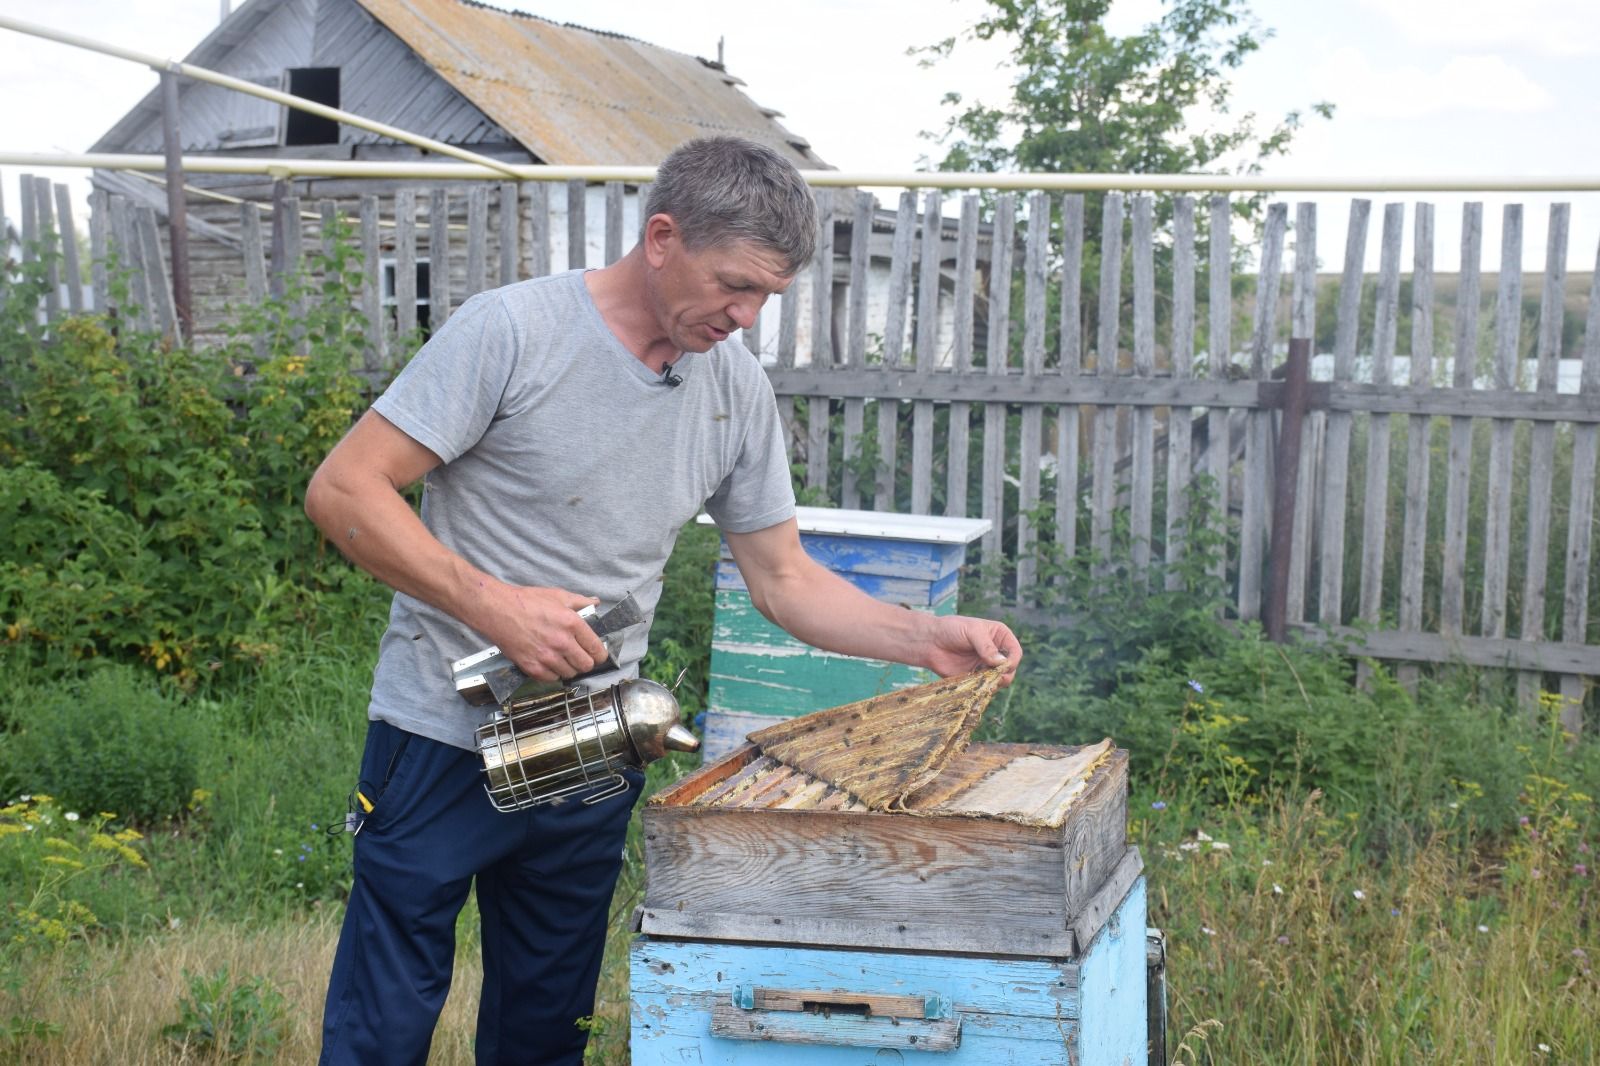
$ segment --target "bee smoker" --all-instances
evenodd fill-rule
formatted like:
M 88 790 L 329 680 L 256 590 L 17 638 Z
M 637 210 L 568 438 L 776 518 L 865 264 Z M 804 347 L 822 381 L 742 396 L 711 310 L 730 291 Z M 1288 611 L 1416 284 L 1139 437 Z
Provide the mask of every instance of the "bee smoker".
M 608 656 L 597 668 L 560 686 L 535 686 L 494 646 L 451 664 L 457 690 L 472 704 L 499 703 L 490 720 L 476 731 L 476 744 L 484 765 L 486 790 L 497 811 L 516 811 L 582 794 L 588 804 L 625 792 L 627 784 L 620 771 L 626 766 L 641 768 L 670 751 L 698 751 L 700 740 L 679 723 L 680 708 L 670 689 L 650 680 L 632 679 L 589 692 L 571 682 L 616 670 L 614 633 L 643 619 L 631 595 L 601 617 L 591 607 L 579 612 L 606 644 Z

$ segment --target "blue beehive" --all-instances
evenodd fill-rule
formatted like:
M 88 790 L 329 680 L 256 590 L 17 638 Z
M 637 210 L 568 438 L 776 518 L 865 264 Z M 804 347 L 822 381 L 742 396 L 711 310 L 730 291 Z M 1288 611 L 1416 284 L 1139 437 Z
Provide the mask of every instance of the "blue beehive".
M 1071 958 L 1020 958 L 889 952 L 641 938 L 633 946 L 632 1061 L 635 1066 L 693 1063 L 709 1066 L 876 1066 L 923 1063 L 956 1066 L 1146 1066 L 1146 1003 L 1145 880 L 1138 878 L 1082 955 Z
M 746 746 L 654 798 L 643 812 L 647 885 L 631 960 L 631 1047 L 634 1066 L 689 1062 L 725 1066 L 863 1066 L 889 1063 L 1014 1064 L 1021 1066 L 1145 1066 L 1148 1016 L 1144 884 L 1138 851 L 1126 845 L 1126 754 L 1105 743 L 1079 749 L 978 743 L 956 757 L 905 813 L 870 811 L 851 797 Z
M 746 734 L 782 718 L 803 714 L 933 680 L 929 672 L 898 664 L 849 657 L 815 649 L 788 635 L 758 613 L 724 540 L 716 574 L 716 603 L 704 746 L 705 761 L 712 762 L 742 744 Z M 802 545 L 814 559 L 876 599 L 935 614 L 954 614 L 966 546 L 991 528 L 988 520 L 803 507 L 796 509 Z

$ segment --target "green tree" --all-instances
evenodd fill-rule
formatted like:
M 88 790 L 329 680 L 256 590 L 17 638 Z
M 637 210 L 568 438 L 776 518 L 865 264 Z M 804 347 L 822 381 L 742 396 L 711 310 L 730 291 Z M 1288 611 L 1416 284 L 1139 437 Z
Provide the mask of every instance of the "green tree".
M 1134 35 L 1115 36 L 1104 25 L 1112 0 L 988 0 L 988 14 L 966 31 L 973 39 L 1008 41 L 1016 71 L 1009 101 L 996 107 L 948 92 L 944 101 L 954 111 L 942 132 L 927 135 L 946 150 L 940 169 L 989 171 L 1015 169 L 1076 173 L 1095 172 L 1159 173 L 1257 171 L 1262 160 L 1286 152 L 1304 116 L 1294 109 L 1269 128 L 1261 128 L 1254 113 L 1233 114 L 1231 75 L 1272 33 L 1253 18 L 1246 0 L 1168 0 L 1163 16 Z M 926 48 L 911 49 L 929 66 L 950 55 L 959 43 L 953 36 Z M 1331 118 L 1333 105 L 1319 101 L 1308 108 L 1317 115 Z
M 1167 0 L 1163 15 L 1137 33 L 1119 37 L 1105 27 L 1112 0 L 987 0 L 986 14 L 964 33 L 963 38 L 1008 43 L 1015 72 L 1008 100 L 996 107 L 949 92 L 943 100 L 951 111 L 943 130 L 923 135 L 945 150 L 938 169 L 983 171 L 1016 170 L 1073 173 L 1132 173 L 1255 172 L 1268 157 L 1285 154 L 1306 113 L 1293 109 L 1271 126 L 1263 126 L 1255 113 L 1232 111 L 1232 75 L 1272 34 L 1252 16 L 1247 0 Z M 1079 327 L 1085 352 L 1097 327 L 1103 193 L 1085 196 L 1083 266 L 1085 291 Z M 1165 321 L 1171 289 L 1170 196 L 1155 198 L 1158 317 Z M 910 49 L 927 67 L 953 54 L 962 38 L 952 37 L 927 47 Z M 1234 215 L 1257 225 L 1266 196 L 1234 196 Z M 1057 294 L 1051 290 L 1047 346 L 1056 346 Z M 1208 214 L 1202 207 L 1196 217 L 1202 265 Z M 1310 104 L 1309 113 L 1331 119 L 1333 106 L 1324 102 Z M 1121 291 L 1124 308 L 1132 301 L 1131 279 L 1125 276 Z M 1249 242 L 1236 237 L 1235 260 L 1243 262 Z M 1022 317 L 1014 307 L 1013 332 L 1021 329 Z

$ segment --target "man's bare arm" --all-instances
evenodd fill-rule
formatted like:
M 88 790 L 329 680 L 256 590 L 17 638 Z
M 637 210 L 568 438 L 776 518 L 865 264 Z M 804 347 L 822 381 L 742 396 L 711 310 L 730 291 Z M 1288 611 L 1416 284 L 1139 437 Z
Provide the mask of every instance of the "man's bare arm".
M 444 546 L 427 529 L 400 493 L 440 464 L 440 457 L 370 409 L 326 458 L 308 484 L 305 507 L 312 521 L 350 560 L 390 586 L 442 610 L 486 636 L 533 678 L 549 681 L 587 671 L 605 655 L 603 644 L 575 612 L 595 600 L 560 589 L 510 585 L 489 575 Z
M 796 521 L 792 520 L 756 532 L 727 535 L 728 543 L 756 606 L 764 616 L 800 640 L 828 651 L 924 666 L 943 676 L 1006 662 L 1010 679 L 1022 656 L 1021 646 L 1005 624 L 989 620 L 908 610 L 872 598 L 810 558 L 801 546 Z

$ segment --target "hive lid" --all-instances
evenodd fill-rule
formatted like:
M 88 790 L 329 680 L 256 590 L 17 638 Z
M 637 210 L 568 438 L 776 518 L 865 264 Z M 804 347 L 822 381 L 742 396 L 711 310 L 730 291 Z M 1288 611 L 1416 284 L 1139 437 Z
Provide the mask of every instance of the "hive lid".
M 949 678 L 825 710 L 770 726 L 750 734 L 749 739 L 767 757 L 849 794 L 871 810 L 907 810 L 918 793 L 938 778 L 952 758 L 966 749 L 971 734 L 1005 675 L 1001 666 Z

